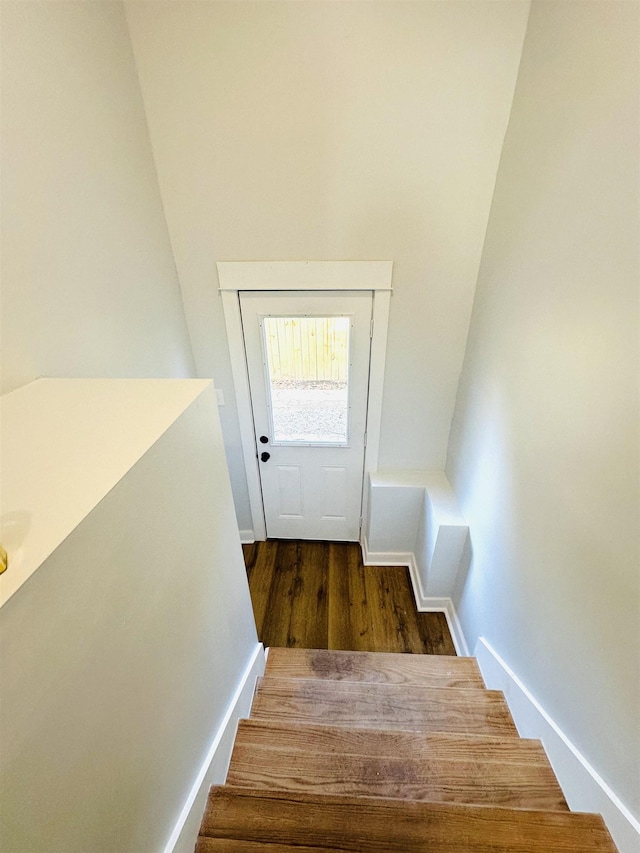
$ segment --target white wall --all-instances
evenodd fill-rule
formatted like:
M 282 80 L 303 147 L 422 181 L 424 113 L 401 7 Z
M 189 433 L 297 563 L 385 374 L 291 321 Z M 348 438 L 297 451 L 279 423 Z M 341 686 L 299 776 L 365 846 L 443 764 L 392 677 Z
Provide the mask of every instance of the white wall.
M 470 527 L 472 563 L 460 576 L 456 604 L 470 648 L 483 634 L 543 707 L 628 807 L 639 815 L 640 705 L 640 556 L 639 552 L 638 197 L 638 4 L 613 2 L 533 3 L 510 122 L 500 165 L 449 448 L 447 471 Z
M 366 565 L 409 565 L 416 606 L 420 610 L 451 608 L 451 597 L 457 578 L 458 569 L 468 538 L 468 526 L 461 514 L 453 492 L 444 472 L 398 471 L 386 471 L 369 474 L 368 513 L 362 533 L 363 557 Z
M 217 735 L 222 734 L 222 762 L 216 755 L 210 781 L 222 782 L 228 750 L 228 732 L 221 730 L 244 670 L 259 649 L 243 559 L 237 531 L 213 388 L 209 386 L 153 445 L 2 608 L 0 615 L 2 765 L 0 769 L 1 836 L 4 849 L 21 853 L 115 853 L 157 853 L 165 847 L 203 767 Z M 198 827 L 197 813 L 188 822 L 192 834 Z
M 0 607 L 30 577 L 123 476 L 212 381 L 208 380 L 176 379 L 40 379 L 0 397 L 0 470 L 2 474 L 0 494 L 0 541 L 7 552 L 11 569 L 0 576 Z
M 221 414 L 241 529 L 251 527 L 223 315 L 217 289 L 216 260 L 388 259 L 394 261 L 394 294 L 392 300 L 380 456 L 380 467 L 442 469 L 494 180 L 511 101 L 528 11 L 528 2 L 312 2 L 126 2 L 126 9 L 199 376 L 214 376 L 228 403 Z
M 2 392 L 7 392 L 40 376 L 156 377 L 192 375 L 193 365 L 174 262 L 167 232 L 139 87 L 122 5 L 115 2 L 2 2 Z

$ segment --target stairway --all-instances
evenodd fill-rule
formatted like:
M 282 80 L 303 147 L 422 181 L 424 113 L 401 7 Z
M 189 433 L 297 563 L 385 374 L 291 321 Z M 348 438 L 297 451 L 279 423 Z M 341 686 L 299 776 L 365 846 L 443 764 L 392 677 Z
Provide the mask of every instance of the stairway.
M 502 693 L 486 689 L 474 658 L 271 648 L 264 677 L 258 679 L 250 719 L 240 721 L 226 783 L 211 789 L 195 853 L 319 853 L 329 851 L 468 853 L 615 853 L 615 848 L 600 815 L 571 813 L 540 742 L 519 738 Z

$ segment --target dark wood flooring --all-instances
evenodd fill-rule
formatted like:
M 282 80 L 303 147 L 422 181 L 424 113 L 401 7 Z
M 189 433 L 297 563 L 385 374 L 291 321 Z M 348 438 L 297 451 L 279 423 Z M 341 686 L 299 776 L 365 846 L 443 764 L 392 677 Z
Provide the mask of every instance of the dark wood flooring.
M 243 546 L 258 636 L 265 646 L 366 651 L 441 654 L 456 655 L 444 613 L 418 613 L 415 606 L 407 567 L 363 567 L 360 545 L 356 543 L 335 543 L 283 540 L 271 540 Z

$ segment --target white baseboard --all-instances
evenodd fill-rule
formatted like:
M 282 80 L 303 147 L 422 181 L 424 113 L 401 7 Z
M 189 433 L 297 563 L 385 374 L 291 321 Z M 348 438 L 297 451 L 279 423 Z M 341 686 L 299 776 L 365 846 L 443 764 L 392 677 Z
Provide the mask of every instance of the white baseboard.
M 168 841 L 165 846 L 164 853 L 193 853 L 195 846 L 203 812 L 211 785 L 222 783 L 226 776 L 238 720 L 243 717 L 248 716 L 253 696 L 256 678 L 264 673 L 265 657 L 263 645 L 259 643 L 244 670 L 235 693 L 231 699 L 226 713 L 219 726 L 203 763 L 194 781 L 189 794 Z
M 252 544 L 256 541 L 255 538 L 255 534 L 253 529 L 242 529 L 238 531 L 240 535 L 240 540 L 242 544 Z
M 469 656 L 469 650 L 452 600 L 448 597 L 430 597 L 425 595 L 423 589 L 414 554 L 410 552 L 369 552 L 367 539 L 364 535 L 361 544 L 364 565 L 371 566 L 408 566 L 416 607 L 419 612 L 444 612 L 456 652 L 460 656 Z
M 443 612 L 445 616 L 455 649 L 458 656 L 470 656 L 469 649 L 454 605 L 452 599 L 448 598 L 426 598 L 424 606 L 418 608 L 419 611 L 426 612 Z
M 602 815 L 620 853 L 636 853 L 640 848 L 640 823 L 631 813 L 544 709 L 526 687 L 484 638 L 480 636 L 474 650 L 487 688 L 502 690 L 521 736 L 541 740 L 570 807 L 573 811 L 594 812 Z

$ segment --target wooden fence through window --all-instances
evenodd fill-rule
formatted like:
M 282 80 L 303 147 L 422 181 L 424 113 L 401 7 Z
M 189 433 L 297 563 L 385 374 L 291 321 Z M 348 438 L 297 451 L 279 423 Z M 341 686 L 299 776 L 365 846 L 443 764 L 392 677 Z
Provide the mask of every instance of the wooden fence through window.
M 270 378 L 272 382 L 290 381 L 303 382 L 328 382 L 346 384 L 348 376 L 350 318 L 346 317 L 268 317 L 263 319 Z

